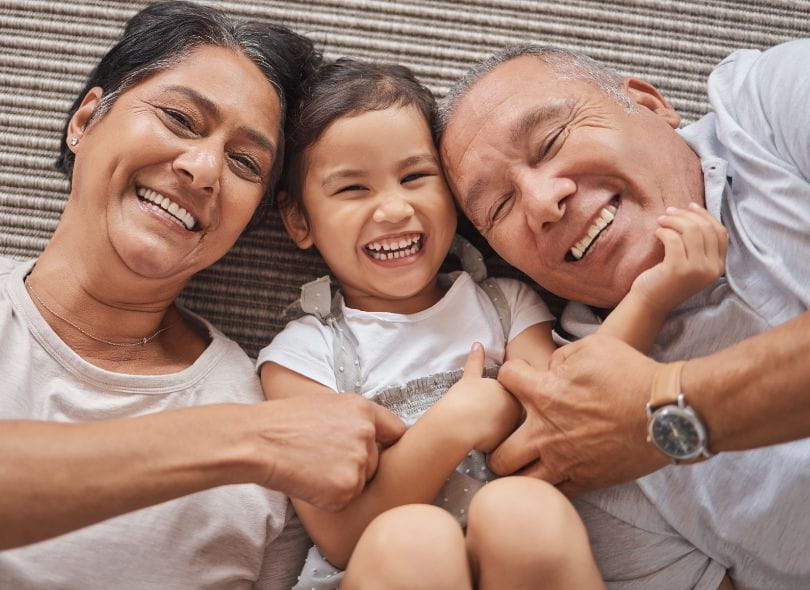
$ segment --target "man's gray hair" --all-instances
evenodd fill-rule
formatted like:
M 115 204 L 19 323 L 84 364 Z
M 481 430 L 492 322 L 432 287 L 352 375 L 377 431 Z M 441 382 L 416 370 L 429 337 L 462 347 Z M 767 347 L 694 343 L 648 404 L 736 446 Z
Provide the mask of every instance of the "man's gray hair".
M 633 109 L 634 105 L 622 89 L 622 77 L 606 66 L 584 54 L 574 51 L 555 47 L 530 44 L 508 46 L 478 63 L 450 88 L 446 96 L 439 102 L 438 133 L 440 137 L 453 115 L 460 101 L 479 80 L 498 66 L 513 59 L 524 56 L 534 56 L 550 67 L 562 80 L 583 80 L 593 84 L 628 109 Z

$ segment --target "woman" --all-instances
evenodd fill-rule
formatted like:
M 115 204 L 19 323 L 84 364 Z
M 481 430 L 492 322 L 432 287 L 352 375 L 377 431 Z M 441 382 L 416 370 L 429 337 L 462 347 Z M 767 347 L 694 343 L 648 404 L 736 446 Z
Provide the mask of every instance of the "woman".
M 271 190 L 281 167 L 283 113 L 301 78 L 318 60 L 310 42 L 284 28 L 260 23 L 235 24 L 216 10 L 179 1 L 152 5 L 130 19 L 120 42 L 101 60 L 69 115 L 59 164 L 72 180 L 69 200 L 53 238 L 38 260 L 22 264 L 0 257 L 0 469 L 0 548 L 14 547 L 96 523 L 56 539 L 0 553 L 0 587 L 50 588 L 141 587 L 182 588 L 289 587 L 300 565 L 296 535 L 280 535 L 288 517 L 285 492 L 327 507 L 340 507 L 359 490 L 376 465 L 376 439 L 396 439 L 403 427 L 393 416 L 351 395 L 346 403 L 333 403 L 328 415 L 310 410 L 323 401 L 290 400 L 257 404 L 263 397 L 249 358 L 209 323 L 173 303 L 191 275 L 225 255 Z M 185 495 L 192 495 L 99 523 L 103 519 Z

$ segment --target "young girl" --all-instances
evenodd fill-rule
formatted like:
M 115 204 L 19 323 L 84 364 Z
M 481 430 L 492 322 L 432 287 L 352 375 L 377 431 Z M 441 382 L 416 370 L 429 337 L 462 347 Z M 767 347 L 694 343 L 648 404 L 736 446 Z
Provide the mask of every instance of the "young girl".
M 311 552 L 297 588 L 337 588 L 342 576 L 336 568 L 349 567 L 341 588 L 591 588 L 603 588 L 583 527 L 571 505 L 552 486 L 531 478 L 511 477 L 483 486 L 491 477 L 481 453 L 490 451 L 517 426 L 521 417 L 520 405 L 490 376 L 505 359 L 520 358 L 544 368 L 553 350 L 550 312 L 532 289 L 512 279 L 487 279 L 480 258 L 460 241 L 453 248 L 471 272 L 437 273 L 454 241 L 456 212 L 441 169 L 431 131 L 435 106 L 432 96 L 405 67 L 341 60 L 320 70 L 291 117 L 286 177 L 279 198 L 280 212 L 290 236 L 301 249 L 316 246 L 339 283 L 340 291 L 332 301 L 327 279 L 304 285 L 300 306 L 308 315 L 289 324 L 257 358 L 265 393 L 269 399 L 321 390 L 357 392 L 390 408 L 412 426 L 396 444 L 381 453 L 378 471 L 362 492 L 340 512 L 330 513 L 293 498 L 294 505 L 317 548 Z M 664 245 L 665 261 L 644 273 L 600 328 L 644 350 L 650 347 L 667 311 L 721 274 L 725 252 L 707 252 L 682 236 L 685 229 L 705 231 L 695 218 L 712 218 L 702 211 L 677 211 L 661 219 L 657 234 Z M 595 236 L 611 223 L 615 208 L 607 206 L 589 229 Z M 424 504 L 432 502 L 449 510 L 463 529 L 444 512 Z

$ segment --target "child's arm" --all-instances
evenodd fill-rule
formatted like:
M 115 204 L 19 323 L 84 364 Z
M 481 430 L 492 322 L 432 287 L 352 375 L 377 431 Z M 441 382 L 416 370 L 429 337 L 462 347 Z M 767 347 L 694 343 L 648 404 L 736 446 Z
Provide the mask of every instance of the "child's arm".
M 600 326 L 599 331 L 619 338 L 645 354 L 651 348 L 667 314 L 675 307 L 723 274 L 728 240 L 726 231 L 721 224 L 704 209 L 693 203 L 686 209 L 667 208 L 667 214 L 658 220 L 660 226 L 656 231 L 656 237 L 663 243 L 665 252 L 663 261 L 639 275 L 633 283 L 628 293 Z
M 471 449 L 489 451 L 514 429 L 520 416 L 520 406 L 495 380 L 481 378 L 484 361 L 483 349 L 478 344 L 471 353 L 465 366 L 464 377 L 411 427 L 398 442 L 381 453 L 377 473 L 360 494 L 340 512 L 327 512 L 295 498 L 293 503 L 307 530 L 325 557 L 337 567 L 345 567 L 359 537 L 373 518 L 390 508 L 406 504 L 432 502 L 443 484 Z M 273 363 L 264 363 L 261 372 L 263 388 L 268 399 L 313 390 L 313 381 Z

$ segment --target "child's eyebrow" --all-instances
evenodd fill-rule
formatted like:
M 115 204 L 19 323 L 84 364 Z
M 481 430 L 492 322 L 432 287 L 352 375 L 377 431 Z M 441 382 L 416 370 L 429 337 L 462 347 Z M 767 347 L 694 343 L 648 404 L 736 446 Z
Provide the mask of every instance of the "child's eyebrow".
M 404 167 L 422 163 L 433 164 L 438 165 L 438 161 L 436 157 L 429 153 L 425 153 L 412 156 L 405 159 L 401 162 L 401 166 Z
M 322 182 L 322 186 L 324 187 L 337 181 L 347 178 L 355 177 L 363 175 L 365 173 L 361 170 L 355 169 L 342 169 L 329 174 L 324 178 Z

